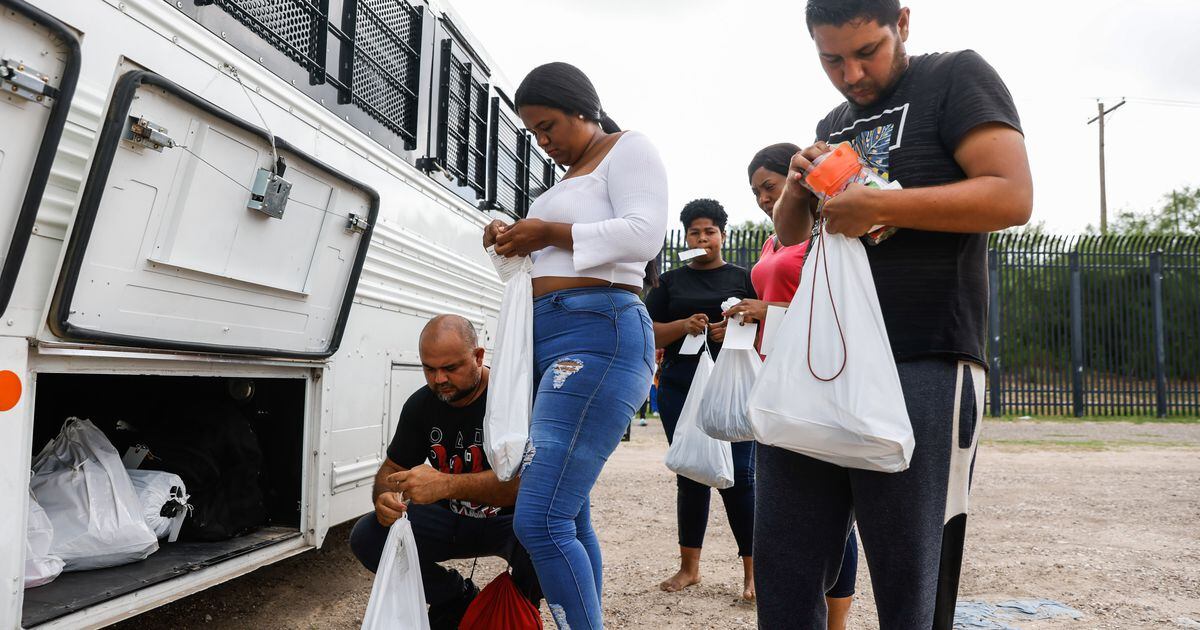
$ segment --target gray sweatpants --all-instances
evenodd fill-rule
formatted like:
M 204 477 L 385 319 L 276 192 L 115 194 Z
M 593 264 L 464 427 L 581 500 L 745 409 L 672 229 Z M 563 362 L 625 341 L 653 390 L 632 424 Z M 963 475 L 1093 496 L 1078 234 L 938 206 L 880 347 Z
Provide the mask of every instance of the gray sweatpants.
M 902 362 L 897 366 L 916 442 L 909 470 L 896 474 L 844 468 L 781 449 L 760 445 L 757 452 L 757 490 L 754 537 L 755 577 L 758 600 L 758 627 L 763 630 L 794 629 L 826 630 L 827 624 L 825 593 L 836 582 L 846 540 L 855 519 L 868 563 L 881 630 L 951 629 L 961 566 L 969 486 L 983 407 L 984 371 L 978 364 L 942 359 Z

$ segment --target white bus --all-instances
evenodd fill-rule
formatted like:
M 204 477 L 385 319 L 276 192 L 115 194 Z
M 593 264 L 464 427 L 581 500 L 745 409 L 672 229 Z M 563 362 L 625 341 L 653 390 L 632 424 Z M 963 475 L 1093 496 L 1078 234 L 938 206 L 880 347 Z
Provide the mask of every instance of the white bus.
M 502 76 L 447 5 L 428 0 L 0 0 L 0 341 L 0 538 L 11 542 L 0 551 L 0 627 L 76 628 L 106 625 L 320 545 L 328 528 L 371 509 L 370 486 L 406 396 L 424 383 L 415 340 L 425 320 L 438 313 L 458 313 L 474 323 L 489 346 L 502 288 L 480 246 L 481 227 L 497 212 L 517 217 L 562 175 L 520 128 Z M 109 569 L 64 573 L 47 586 L 22 588 L 31 457 L 57 434 L 68 414 L 93 419 L 108 433 L 123 414 L 169 420 L 203 401 L 238 393 L 262 450 L 266 523 L 251 532 L 223 541 L 166 543 L 145 561 Z

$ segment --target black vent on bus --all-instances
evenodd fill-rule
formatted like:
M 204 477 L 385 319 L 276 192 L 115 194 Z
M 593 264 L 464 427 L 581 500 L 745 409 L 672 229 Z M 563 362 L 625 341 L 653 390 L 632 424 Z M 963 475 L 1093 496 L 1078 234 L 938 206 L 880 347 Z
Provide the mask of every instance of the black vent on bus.
M 404 138 L 408 149 L 414 149 L 416 145 L 422 11 L 401 0 L 346 0 L 342 28 L 344 34 L 341 57 L 339 102 L 354 104 L 390 130 Z
M 459 185 L 468 186 L 476 192 L 476 198 L 484 197 L 486 182 L 489 113 L 488 85 L 478 77 L 471 62 L 464 62 L 456 56 L 452 39 L 443 39 L 441 47 L 439 114 L 437 133 L 437 162 L 440 167 L 455 177 Z

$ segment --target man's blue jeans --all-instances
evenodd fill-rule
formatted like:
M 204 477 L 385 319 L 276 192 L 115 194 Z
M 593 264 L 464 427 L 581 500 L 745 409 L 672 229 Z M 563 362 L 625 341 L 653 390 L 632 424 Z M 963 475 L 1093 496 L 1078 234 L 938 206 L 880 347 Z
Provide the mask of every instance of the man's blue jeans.
M 643 304 L 635 294 L 620 289 L 592 288 L 556 292 L 537 298 L 534 305 L 534 353 L 537 388 L 530 427 L 531 459 L 523 469 L 514 523 L 515 533 L 530 555 L 557 626 L 579 630 L 602 628 L 602 564 L 599 543 L 590 521 L 589 494 L 610 454 L 615 450 L 633 413 L 646 399 L 653 375 L 655 352 L 652 323 Z

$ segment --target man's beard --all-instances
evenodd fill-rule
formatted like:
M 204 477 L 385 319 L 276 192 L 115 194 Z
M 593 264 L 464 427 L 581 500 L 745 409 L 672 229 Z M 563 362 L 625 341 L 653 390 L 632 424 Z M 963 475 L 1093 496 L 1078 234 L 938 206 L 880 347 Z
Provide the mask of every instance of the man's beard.
M 853 91 L 854 85 L 842 93 L 852 104 L 858 107 L 869 107 L 877 104 L 892 94 L 907 68 L 908 61 L 903 42 L 897 39 L 893 54 L 893 62 L 890 69 L 887 83 L 876 90 L 875 95 L 869 102 L 861 103 L 851 98 L 848 92 Z
M 455 389 L 449 393 L 444 393 L 435 389 L 434 392 L 436 397 L 443 403 L 453 403 L 461 401 L 473 395 L 481 382 L 481 376 L 477 375 L 475 380 L 470 387 L 463 389 Z

